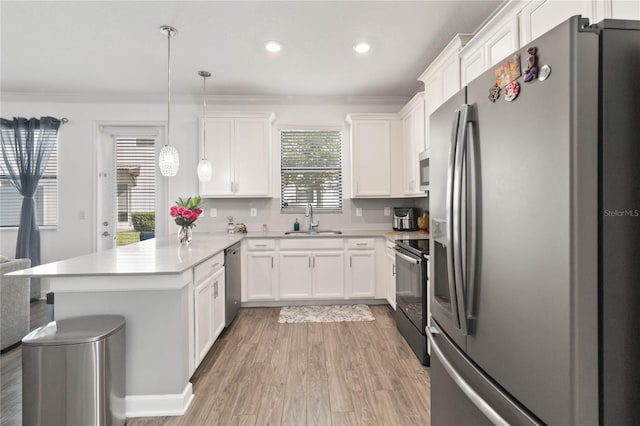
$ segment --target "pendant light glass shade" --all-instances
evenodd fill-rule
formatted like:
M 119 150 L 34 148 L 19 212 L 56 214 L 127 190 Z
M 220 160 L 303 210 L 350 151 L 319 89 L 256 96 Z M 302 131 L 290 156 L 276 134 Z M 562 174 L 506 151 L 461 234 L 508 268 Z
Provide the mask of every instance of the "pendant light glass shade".
M 163 176 L 171 177 L 176 176 L 179 168 L 179 155 L 177 149 L 170 144 L 171 135 L 170 130 L 171 132 L 171 37 L 178 33 L 175 28 L 165 25 L 160 28 L 163 33 L 167 35 L 168 42 L 167 81 L 168 94 L 167 111 L 167 133 L 166 142 L 160 151 L 158 163 L 160 171 Z
M 166 145 L 161 148 L 159 155 L 159 165 L 161 173 L 164 176 L 171 177 L 176 176 L 179 168 L 179 155 L 177 150 L 174 146 Z
M 197 173 L 199 181 L 203 182 L 207 182 L 211 180 L 212 176 L 213 170 L 211 162 L 207 159 L 205 154 L 206 148 L 206 78 L 212 75 L 207 71 L 199 71 L 198 73 L 203 79 L 203 148 L 203 154 L 202 158 L 199 162 L 197 168 Z
M 197 173 L 199 181 L 203 182 L 207 182 L 211 180 L 213 172 L 212 165 L 210 161 L 204 158 L 199 161 L 197 168 Z

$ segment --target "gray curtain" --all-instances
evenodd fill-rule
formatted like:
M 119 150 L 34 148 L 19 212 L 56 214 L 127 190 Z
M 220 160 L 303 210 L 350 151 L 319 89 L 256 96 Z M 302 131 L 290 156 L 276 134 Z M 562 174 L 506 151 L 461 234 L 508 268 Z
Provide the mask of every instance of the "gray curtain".
M 2 156 L 2 167 L 11 183 L 23 197 L 16 248 L 15 258 L 30 258 L 32 267 L 40 264 L 40 235 L 37 220 L 36 207 L 34 196 L 52 150 L 56 144 L 60 120 L 52 117 L 30 118 L 14 117 L 12 121 L 0 117 L 0 141 Z

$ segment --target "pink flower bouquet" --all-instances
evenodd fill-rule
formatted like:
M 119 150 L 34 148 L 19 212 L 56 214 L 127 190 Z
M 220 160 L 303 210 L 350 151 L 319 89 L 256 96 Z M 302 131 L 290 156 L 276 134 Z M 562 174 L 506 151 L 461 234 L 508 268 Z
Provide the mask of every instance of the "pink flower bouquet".
M 190 197 L 186 200 L 179 198 L 175 205 L 170 208 L 170 215 L 176 219 L 174 219 L 176 224 L 182 227 L 191 227 L 195 226 L 194 222 L 196 221 L 203 211 L 199 206 L 201 202 L 201 196 L 195 196 L 194 198 Z

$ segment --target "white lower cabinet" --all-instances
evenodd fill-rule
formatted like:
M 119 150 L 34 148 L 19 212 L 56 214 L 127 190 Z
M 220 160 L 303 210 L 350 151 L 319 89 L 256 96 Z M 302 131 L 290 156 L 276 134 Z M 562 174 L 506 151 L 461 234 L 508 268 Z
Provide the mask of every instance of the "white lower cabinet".
M 195 301 L 194 305 L 195 309 L 195 346 L 196 368 L 203 359 L 211 346 L 211 309 L 212 309 L 210 297 L 210 280 L 206 281 L 195 287 L 194 294 Z
M 388 244 L 385 250 L 385 279 L 384 277 L 385 293 L 386 299 L 391 307 L 395 310 L 396 308 L 396 288 L 395 265 L 395 253 L 393 249 Z
M 326 299 L 343 298 L 345 293 L 344 284 L 344 251 L 323 251 L 313 253 L 312 262 L 312 297 L 318 299 Z
M 210 291 L 212 311 L 211 314 L 211 339 L 213 343 L 225 328 L 225 316 L 226 312 L 225 295 L 225 269 L 221 268 L 211 277 L 211 286 Z
M 278 292 L 276 286 L 277 282 L 277 278 L 275 261 L 276 251 L 257 251 L 255 252 L 249 251 L 247 255 L 247 300 L 276 300 Z
M 347 280 L 346 291 L 346 298 L 370 298 L 375 297 L 376 289 L 376 275 L 375 271 L 376 265 L 376 261 L 375 243 L 373 238 L 360 238 L 358 239 L 348 239 L 345 263 Z
M 193 297 L 194 302 L 195 368 L 202 361 L 225 326 L 225 270 L 223 266 L 225 254 L 221 253 L 205 261 L 194 268 L 195 287 Z
M 279 299 L 331 299 L 344 297 L 344 251 L 281 251 L 279 255 Z
M 311 253 L 304 251 L 281 251 L 279 255 L 279 299 L 299 299 L 311 297 Z

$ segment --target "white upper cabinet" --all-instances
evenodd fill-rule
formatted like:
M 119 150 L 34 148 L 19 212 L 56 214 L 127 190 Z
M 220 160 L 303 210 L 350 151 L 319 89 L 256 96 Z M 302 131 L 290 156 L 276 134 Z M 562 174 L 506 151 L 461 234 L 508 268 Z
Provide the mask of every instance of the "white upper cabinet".
M 458 34 L 447 46 L 429 66 L 418 79 L 425 84 L 423 112 L 424 110 L 424 123 L 423 130 L 425 143 L 422 151 L 427 149 L 431 146 L 428 139 L 429 131 L 429 115 L 454 94 L 461 89 L 461 76 L 460 59 L 459 52 L 473 36 L 472 34 Z M 418 166 L 416 158 L 416 171 Z
M 616 19 L 631 19 L 640 20 L 640 0 L 602 0 L 597 2 L 598 7 L 605 10 L 601 12 L 598 8 L 597 16 L 601 16 Z
M 213 175 L 210 182 L 199 182 L 199 194 L 203 197 L 220 198 L 249 197 L 271 197 L 271 125 L 275 116 L 271 113 L 208 113 L 205 117 L 200 119 L 200 158 L 204 157 L 211 161 L 213 169 Z M 204 136 L 204 125 L 206 121 L 206 140 Z
M 521 47 L 545 33 L 570 17 L 574 15 L 581 15 L 590 19 L 591 23 L 595 23 L 594 10 L 597 1 L 581 0 L 568 1 L 547 0 L 543 1 L 534 1 L 530 2 L 524 7 L 520 13 L 520 35 Z
M 352 198 L 361 198 L 390 197 L 392 193 L 392 152 L 401 139 L 401 122 L 397 114 L 349 114 L 346 119 L 351 125 L 351 190 Z
M 503 9 L 484 27 L 467 44 L 460 52 L 461 68 L 461 85 L 465 86 L 483 72 L 503 60 L 514 51 L 520 47 L 519 41 L 518 22 L 516 4 L 521 6 L 525 3 L 511 2 Z
M 425 150 L 425 112 L 424 93 L 420 92 L 401 110 L 399 114 L 402 119 L 403 129 L 403 134 L 402 138 L 403 144 L 403 165 L 399 174 L 402 181 L 402 195 L 409 196 L 424 195 L 424 192 L 420 190 L 419 179 L 419 154 Z

